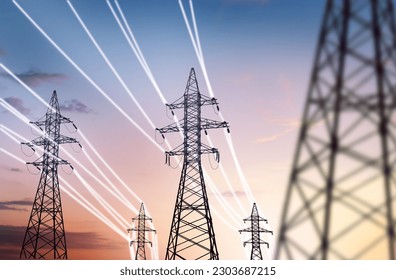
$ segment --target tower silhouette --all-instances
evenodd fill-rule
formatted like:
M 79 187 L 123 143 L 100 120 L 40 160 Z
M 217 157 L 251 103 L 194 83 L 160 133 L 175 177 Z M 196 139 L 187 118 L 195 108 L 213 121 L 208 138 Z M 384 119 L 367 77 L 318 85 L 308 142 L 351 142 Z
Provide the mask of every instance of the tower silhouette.
M 145 214 L 144 204 L 142 202 L 141 205 L 139 213 L 137 217 L 136 218 L 132 218 L 132 222 L 137 221 L 138 223 L 138 227 L 136 228 L 127 229 L 128 232 L 133 231 L 137 231 L 138 236 L 137 240 L 130 241 L 130 245 L 131 247 L 133 243 L 137 243 L 137 248 L 135 256 L 135 260 L 146 260 L 145 244 L 149 243 L 152 247 L 152 242 L 146 239 L 145 234 L 145 233 L 149 231 L 156 232 L 155 230 L 149 228 L 145 226 L 146 221 L 152 221 L 152 219 Z
M 394 175 L 396 139 L 395 119 L 396 91 L 395 61 L 396 49 L 395 25 L 393 4 L 391 0 L 328 0 L 321 29 L 295 155 L 281 220 L 280 231 L 275 258 L 298 259 L 395 259 L 395 222 L 394 193 L 396 181 Z
M 70 119 L 65 117 L 60 114 L 59 105 L 56 92 L 54 90 L 46 114 L 43 119 L 32 123 L 44 130 L 43 135 L 28 143 L 21 143 L 28 146 L 34 150 L 33 146 L 43 146 L 44 152 L 40 158 L 33 162 L 27 162 L 41 170 L 40 180 L 33 204 L 20 255 L 20 259 L 67 259 L 67 251 L 63 217 L 61 199 L 58 176 L 58 165 L 63 164 L 67 164 L 71 166 L 66 160 L 59 158 L 59 144 L 76 143 L 80 145 L 75 139 L 64 136 L 60 134 L 60 125 L 69 123 L 76 127 Z
M 219 122 L 201 117 L 201 106 L 212 105 L 218 107 L 218 103 L 216 99 L 207 97 L 200 93 L 194 69 L 192 67 L 188 80 L 184 95 L 173 103 L 165 105 L 171 110 L 172 114 L 174 109 L 184 109 L 184 119 L 178 123 L 175 123 L 157 130 L 163 135 L 165 133 L 182 131 L 184 138 L 183 144 L 166 153 L 166 162 L 170 163 L 170 156 L 183 156 L 183 164 L 170 232 L 167 248 L 166 257 L 167 260 L 183 259 L 204 259 L 215 260 L 219 258 L 218 253 L 206 189 L 201 163 L 201 154 L 215 153 L 218 161 L 219 157 L 218 150 L 201 143 L 201 133 L 203 129 L 206 133 L 208 129 L 226 128 L 229 132 L 229 127 L 227 122 Z
M 265 244 L 269 249 L 269 243 L 264 241 L 260 239 L 260 233 L 269 233 L 273 234 L 273 232 L 260 227 L 260 222 L 264 222 L 267 223 L 269 222 L 265 219 L 259 216 L 258 211 L 256 205 L 256 203 L 254 203 L 252 209 L 251 216 L 250 216 L 242 221 L 246 222 L 249 221 L 251 222 L 251 227 L 247 228 L 248 229 L 239 230 L 240 233 L 245 232 L 250 232 L 251 234 L 251 238 L 249 241 L 245 241 L 243 244 L 245 247 L 248 243 L 252 244 L 252 247 L 250 259 L 253 260 L 261 260 L 263 259 L 261 249 L 261 244 Z

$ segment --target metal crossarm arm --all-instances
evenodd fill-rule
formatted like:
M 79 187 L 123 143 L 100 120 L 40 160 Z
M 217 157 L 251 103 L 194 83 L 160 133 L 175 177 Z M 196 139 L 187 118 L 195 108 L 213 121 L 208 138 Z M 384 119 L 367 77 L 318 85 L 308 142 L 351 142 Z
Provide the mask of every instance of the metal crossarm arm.
M 48 144 L 48 143 L 52 141 L 56 141 L 57 144 L 71 144 L 75 143 L 79 145 L 81 148 L 81 146 L 78 141 L 74 138 L 69 137 L 61 135 L 58 135 L 60 136 L 56 139 L 48 138 L 50 137 L 41 136 L 37 138 L 29 143 L 20 143 L 26 145 L 33 149 L 34 146 L 44 146 Z
M 166 133 L 177 132 L 179 132 L 181 127 L 182 127 L 182 123 L 174 123 L 172 124 L 171 124 L 162 128 L 157 128 L 156 130 L 160 132 L 162 135 Z
M 202 118 L 201 123 L 201 129 L 204 130 L 212 129 L 223 128 L 227 128 L 228 133 L 229 131 L 229 126 L 227 122 L 221 122 L 208 119 L 204 118 Z
M 58 158 L 55 162 L 57 165 L 69 165 L 73 168 L 68 161 Z M 37 167 L 41 166 L 45 166 L 45 165 L 43 161 L 35 161 L 33 162 L 28 162 L 25 164 L 29 164 Z
M 211 98 L 201 94 L 200 97 L 200 106 L 212 105 L 216 105 L 217 110 L 219 110 L 219 105 L 217 99 L 213 97 L 214 98 Z M 173 114 L 173 112 L 174 109 L 182 109 L 185 107 L 184 96 L 183 96 L 171 104 L 166 104 L 166 106 L 170 109 Z

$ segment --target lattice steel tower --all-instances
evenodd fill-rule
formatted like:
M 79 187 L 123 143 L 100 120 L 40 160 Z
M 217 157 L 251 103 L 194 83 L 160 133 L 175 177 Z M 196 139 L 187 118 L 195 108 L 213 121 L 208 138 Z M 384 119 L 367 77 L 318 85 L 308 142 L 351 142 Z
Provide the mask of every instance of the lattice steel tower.
M 321 30 L 295 156 L 283 211 L 280 232 L 275 258 L 301 259 L 395 259 L 395 210 L 394 203 L 396 182 L 395 178 L 396 146 L 395 108 L 396 104 L 396 44 L 394 10 L 392 0 L 328 0 Z
M 244 247 L 248 244 L 252 244 L 251 256 L 250 259 L 253 260 L 261 260 L 263 259 L 261 249 L 261 244 L 265 244 L 269 249 L 269 243 L 264 241 L 260 239 L 260 233 L 269 233 L 273 234 L 273 232 L 260 227 L 260 222 L 264 222 L 267 223 L 269 222 L 265 219 L 259 216 L 258 211 L 256 205 L 256 203 L 254 203 L 252 209 L 251 216 L 243 220 L 245 222 L 250 221 L 251 223 L 251 227 L 246 229 L 240 230 L 239 231 L 240 233 L 245 232 L 250 232 L 251 234 L 251 239 L 243 243 Z
M 139 227 L 135 228 L 127 229 L 128 232 L 133 231 L 137 231 L 138 236 L 137 240 L 134 240 L 130 242 L 130 246 L 134 245 L 133 244 L 133 243 L 137 243 L 137 248 L 135 256 L 135 260 L 146 260 L 145 244 L 149 243 L 152 247 L 152 242 L 146 239 L 145 234 L 147 232 L 156 232 L 156 231 L 150 228 L 146 227 L 146 221 L 152 221 L 152 219 L 145 214 L 144 204 L 142 202 L 141 205 L 139 213 L 137 217 L 136 218 L 132 218 L 132 222 L 137 221 Z
M 227 122 L 220 122 L 207 119 L 201 117 L 201 106 L 212 105 L 218 107 L 218 103 L 216 99 L 207 97 L 200 93 L 194 69 L 192 67 L 183 97 L 170 104 L 165 105 L 173 112 L 174 109 L 184 109 L 184 119 L 181 121 L 157 130 L 163 135 L 165 133 L 182 131 L 184 136 L 184 143 L 173 150 L 166 153 L 166 162 L 169 163 L 171 156 L 183 156 L 183 166 L 173 216 L 167 248 L 166 257 L 167 260 L 183 259 L 203 259 L 216 260 L 219 258 L 216 244 L 215 237 L 205 184 L 201 164 L 201 154 L 215 153 L 219 160 L 219 154 L 218 150 L 201 143 L 201 131 L 210 129 L 225 128 L 229 131 L 229 127 Z
M 59 106 L 56 91 L 54 91 L 51 98 L 47 112 L 43 119 L 32 123 L 37 125 L 42 131 L 44 127 L 44 134 L 36 139 L 28 143 L 22 143 L 33 149 L 34 146 L 43 146 L 44 152 L 40 158 L 33 162 L 27 162 L 37 168 L 41 167 L 41 175 L 40 180 L 33 204 L 20 255 L 20 259 L 67 259 L 67 251 L 61 200 L 58 177 L 58 165 L 63 164 L 71 165 L 65 160 L 59 158 L 59 144 L 74 143 L 80 144 L 75 139 L 64 136 L 60 134 L 60 125 L 70 123 L 76 128 L 72 121 L 60 114 Z

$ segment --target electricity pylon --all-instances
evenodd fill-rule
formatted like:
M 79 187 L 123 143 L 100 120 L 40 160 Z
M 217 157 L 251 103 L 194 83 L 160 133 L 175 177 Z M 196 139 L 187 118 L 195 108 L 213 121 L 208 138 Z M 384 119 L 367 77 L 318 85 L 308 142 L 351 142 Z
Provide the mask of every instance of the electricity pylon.
M 275 258 L 299 259 L 395 259 L 395 210 L 394 203 L 396 182 L 394 177 L 396 157 L 396 129 L 395 125 L 396 85 L 396 34 L 393 4 L 391 0 L 328 0 L 322 25 L 307 98 L 282 216 L 280 231 Z
M 43 146 L 44 152 L 40 158 L 33 162 L 27 162 L 41 170 L 40 180 L 33 204 L 20 255 L 20 259 L 67 259 L 67 251 L 63 217 L 61 199 L 58 176 L 58 165 L 63 164 L 71 165 L 65 160 L 59 158 L 59 144 L 76 143 L 81 146 L 76 139 L 67 137 L 60 134 L 60 125 L 69 123 L 76 127 L 70 119 L 65 117 L 60 114 L 59 105 L 56 92 L 54 90 L 46 114 L 43 120 L 32 122 L 42 130 L 44 129 L 43 135 L 28 143 L 21 143 L 28 146 L 34 150 L 33 146 Z
M 135 256 L 135 260 L 146 260 L 145 244 L 149 243 L 152 247 L 152 242 L 146 239 L 145 234 L 147 232 L 156 232 L 156 231 L 150 228 L 146 227 L 145 223 L 147 222 L 145 221 L 152 221 L 152 219 L 145 214 L 144 204 L 142 202 L 141 205 L 139 213 L 137 217 L 136 218 L 132 218 L 132 222 L 137 221 L 138 223 L 138 227 L 136 228 L 127 229 L 128 233 L 131 231 L 137 231 L 138 236 L 137 240 L 134 240 L 130 242 L 130 246 L 134 245 L 133 244 L 133 243 L 137 243 L 137 247 Z
M 171 104 L 165 105 L 170 109 L 173 115 L 173 109 L 184 109 L 184 119 L 181 121 L 157 130 L 163 135 L 165 133 L 182 131 L 184 138 L 183 144 L 166 153 L 166 162 L 169 163 L 171 156 L 183 156 L 183 164 L 170 232 L 167 248 L 166 256 L 166 260 L 185 259 L 203 259 L 216 260 L 219 258 L 218 253 L 206 189 L 201 163 L 201 154 L 215 153 L 218 161 L 219 155 L 218 150 L 201 143 L 201 131 L 204 130 L 206 134 L 208 129 L 226 128 L 229 132 L 229 127 L 227 122 L 219 122 L 201 117 L 201 107 L 208 105 L 216 106 L 218 110 L 218 103 L 216 99 L 207 97 L 200 93 L 194 69 L 192 67 L 185 91 L 183 96 Z
M 251 216 L 243 220 L 245 222 L 250 221 L 251 223 L 251 227 L 246 229 L 240 230 L 239 231 L 240 233 L 245 232 L 250 232 L 251 234 L 251 239 L 243 243 L 244 247 L 251 242 L 252 246 L 251 255 L 250 259 L 253 260 L 261 260 L 263 259 L 261 249 L 261 244 L 265 244 L 269 249 L 269 243 L 264 241 L 260 239 L 260 233 L 269 233 L 273 234 L 273 232 L 260 227 L 260 222 L 264 222 L 267 223 L 269 222 L 265 219 L 259 216 L 258 211 L 256 205 L 256 203 L 254 203 L 252 209 Z

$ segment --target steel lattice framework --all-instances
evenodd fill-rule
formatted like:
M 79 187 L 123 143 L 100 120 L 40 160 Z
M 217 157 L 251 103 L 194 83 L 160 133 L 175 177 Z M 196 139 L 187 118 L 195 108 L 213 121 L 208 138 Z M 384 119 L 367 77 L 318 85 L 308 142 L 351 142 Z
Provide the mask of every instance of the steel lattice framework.
M 132 218 L 132 222 L 137 221 L 139 227 L 135 228 L 127 229 L 128 232 L 133 231 L 137 231 L 138 236 L 137 240 L 134 240 L 130 242 L 130 246 L 134 245 L 133 244 L 133 243 L 137 243 L 137 248 L 135 256 L 135 260 L 146 260 L 145 244 L 149 243 L 152 247 L 152 242 L 146 239 L 145 234 L 147 232 L 156 232 L 156 231 L 150 228 L 146 227 L 146 221 L 152 221 L 152 219 L 145 214 L 144 204 L 142 202 L 141 205 L 138 216 L 136 218 Z
M 208 200 L 201 163 L 201 154 L 215 153 L 219 160 L 219 153 L 217 149 L 209 147 L 201 142 L 201 134 L 202 130 L 206 131 L 210 129 L 225 128 L 229 129 L 227 122 L 220 122 L 203 118 L 201 116 L 201 107 L 207 105 L 212 105 L 218 107 L 218 103 L 216 99 L 207 97 L 200 93 L 194 69 L 192 67 L 188 80 L 184 95 L 174 103 L 165 105 L 173 112 L 174 109 L 184 109 L 184 119 L 178 123 L 175 123 L 157 130 L 163 135 L 165 133 L 182 131 L 184 136 L 184 143 L 173 150 L 166 153 L 166 161 L 169 163 L 171 156 L 183 156 L 183 164 L 170 232 L 167 248 L 166 257 L 167 260 L 183 259 L 204 259 L 215 260 L 219 258 Z
M 58 176 L 58 165 L 63 164 L 67 164 L 71 166 L 66 160 L 59 158 L 59 144 L 74 143 L 79 144 L 77 140 L 64 136 L 60 134 L 60 125 L 70 123 L 76 128 L 73 122 L 60 114 L 59 105 L 56 92 L 54 90 L 44 120 L 40 120 L 32 123 L 39 127 L 40 129 L 44 128 L 44 135 L 28 143 L 21 143 L 28 146 L 34 150 L 33 146 L 44 146 L 44 152 L 42 157 L 33 162 L 27 162 L 41 170 L 40 180 L 33 204 L 20 255 L 20 259 L 67 259 L 67 251 L 59 183 Z
M 298 259 L 395 259 L 395 209 L 394 205 L 396 181 L 395 175 L 396 151 L 396 129 L 395 122 L 396 90 L 396 45 L 394 11 L 392 0 L 328 0 L 322 25 L 295 156 L 283 211 L 277 249 L 275 258 Z
M 251 227 L 246 229 L 240 230 L 239 231 L 240 233 L 245 232 L 250 232 L 251 234 L 251 239 L 243 243 L 244 247 L 248 244 L 252 244 L 252 247 L 250 259 L 253 260 L 261 260 L 263 259 L 261 249 L 261 244 L 265 244 L 269 249 L 269 243 L 264 241 L 260 239 L 260 233 L 269 233 L 273 234 L 273 232 L 260 227 L 260 222 L 264 222 L 267 223 L 269 222 L 265 219 L 259 216 L 258 211 L 256 205 L 256 203 L 254 203 L 252 209 L 251 216 L 243 220 L 245 222 L 251 221 Z

